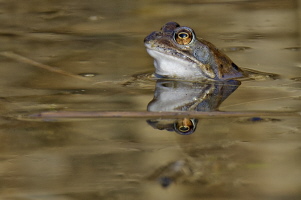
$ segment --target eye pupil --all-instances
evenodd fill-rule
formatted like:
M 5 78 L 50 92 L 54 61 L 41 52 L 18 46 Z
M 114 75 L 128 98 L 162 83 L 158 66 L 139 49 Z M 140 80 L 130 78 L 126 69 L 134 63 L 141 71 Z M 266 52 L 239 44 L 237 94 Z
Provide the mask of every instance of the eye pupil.
M 188 126 L 180 126 L 179 129 L 181 132 L 188 132 L 190 129 L 190 127 Z
M 184 32 L 180 33 L 179 32 L 178 37 L 184 39 L 188 37 L 188 34 L 186 33 L 182 33 Z

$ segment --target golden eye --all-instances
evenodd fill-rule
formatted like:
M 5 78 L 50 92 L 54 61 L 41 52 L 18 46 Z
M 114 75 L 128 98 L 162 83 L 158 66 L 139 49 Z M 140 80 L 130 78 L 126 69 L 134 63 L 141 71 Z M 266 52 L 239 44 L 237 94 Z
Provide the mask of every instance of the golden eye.
M 182 30 L 175 34 L 175 39 L 178 44 L 182 45 L 186 45 L 190 43 L 192 39 L 192 33 L 190 31 L 183 29 L 185 30 Z
M 182 119 L 178 120 L 176 128 L 179 129 L 177 130 L 183 133 L 186 133 L 190 131 L 193 127 L 193 124 L 191 120 L 187 118 Z

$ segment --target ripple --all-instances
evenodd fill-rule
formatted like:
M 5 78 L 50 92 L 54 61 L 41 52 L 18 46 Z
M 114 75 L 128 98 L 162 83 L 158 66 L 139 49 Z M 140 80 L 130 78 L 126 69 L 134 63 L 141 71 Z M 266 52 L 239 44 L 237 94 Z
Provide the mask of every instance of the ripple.
M 243 51 L 251 49 L 251 47 L 241 46 L 234 46 L 230 47 L 226 47 L 221 49 L 225 52 L 232 52 Z
M 293 77 L 295 78 L 291 78 L 291 80 L 300 82 L 301 81 L 301 77 Z
M 81 73 L 77 75 L 79 75 L 85 77 L 94 77 L 98 75 L 97 73 Z
M 268 122 L 277 122 L 281 121 L 280 119 L 270 118 L 269 118 L 254 117 L 250 118 L 247 118 L 238 120 L 238 122 L 243 123 L 253 123 Z
M 283 49 L 287 50 L 296 51 L 300 51 L 301 47 L 288 47 Z

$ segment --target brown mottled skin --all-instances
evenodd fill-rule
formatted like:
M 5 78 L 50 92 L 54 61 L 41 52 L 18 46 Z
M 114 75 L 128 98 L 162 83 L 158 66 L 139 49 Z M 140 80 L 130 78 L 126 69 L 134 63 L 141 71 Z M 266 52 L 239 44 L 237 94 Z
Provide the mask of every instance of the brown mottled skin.
M 153 32 L 145 38 L 144 42 L 148 52 L 155 59 L 156 75 L 162 77 L 192 79 L 200 79 L 215 80 L 219 81 L 243 77 L 244 75 L 243 71 L 226 55 L 211 43 L 203 39 L 198 39 L 192 29 L 188 27 L 182 27 L 175 22 L 168 22 L 162 27 L 161 31 L 157 31 Z

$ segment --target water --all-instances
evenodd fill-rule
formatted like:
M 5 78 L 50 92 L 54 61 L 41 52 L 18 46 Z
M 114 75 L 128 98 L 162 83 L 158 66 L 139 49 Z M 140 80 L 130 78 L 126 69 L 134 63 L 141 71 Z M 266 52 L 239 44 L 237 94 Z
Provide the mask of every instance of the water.
M 0 183 L 0 199 L 67 199 L 267 199 L 301 199 L 301 154 L 300 117 L 271 116 L 267 117 L 255 117 L 211 118 L 199 119 L 195 132 L 187 136 L 164 130 L 155 129 L 146 122 L 147 118 L 58 119 L 36 120 L 26 117 L 30 114 L 45 111 L 145 111 L 153 98 L 156 81 L 134 79 L 132 75 L 153 71 L 152 60 L 147 54 L 143 45 L 144 37 L 170 20 L 193 28 L 197 35 L 224 49 L 234 62 L 241 67 L 281 75 L 275 80 L 269 78 L 244 81 L 218 108 L 223 111 L 264 112 L 278 111 L 289 112 L 293 111 L 300 112 L 300 65 L 300 1 L 191 1 L 187 2 L 179 1 L 48 1 L 41 3 L 33 0 L 24 2 L 0 1 L 1 25 L 0 36 L 1 52 L 11 52 L 50 66 L 56 67 L 73 74 L 86 75 L 90 81 L 84 81 L 38 68 L 29 63 L 1 56 L 1 107 L 0 136 L 1 140 Z

